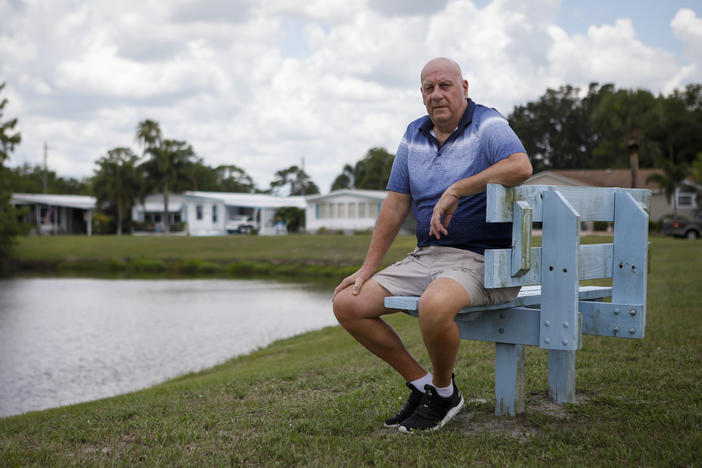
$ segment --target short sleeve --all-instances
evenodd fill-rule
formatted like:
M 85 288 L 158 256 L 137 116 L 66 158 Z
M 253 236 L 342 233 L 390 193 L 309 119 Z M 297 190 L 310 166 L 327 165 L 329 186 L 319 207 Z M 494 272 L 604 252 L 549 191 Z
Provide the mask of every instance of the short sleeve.
M 406 134 L 404 135 L 400 143 L 395 157 L 393 163 L 388 183 L 386 187 L 387 190 L 406 194 L 410 194 L 410 188 L 408 166 L 408 146 Z
M 521 142 L 506 120 L 498 112 L 493 110 L 482 121 L 480 127 L 480 140 L 484 145 L 491 164 L 494 164 L 499 161 L 506 158 L 512 154 L 522 152 L 527 153 Z

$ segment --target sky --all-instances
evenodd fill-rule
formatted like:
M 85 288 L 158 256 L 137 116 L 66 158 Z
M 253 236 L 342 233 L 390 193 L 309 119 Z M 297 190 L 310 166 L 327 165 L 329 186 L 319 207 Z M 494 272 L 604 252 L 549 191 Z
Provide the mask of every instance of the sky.
M 141 154 L 134 136 L 137 124 L 147 118 L 158 121 L 166 138 L 188 141 L 206 165 L 236 164 L 252 176 L 259 189 L 267 189 L 277 170 L 300 164 L 325 194 L 345 164 L 354 164 L 372 147 L 382 147 L 394 153 L 408 122 L 426 114 L 419 90 L 419 72 L 432 57 L 447 56 L 461 64 L 472 99 L 508 115 L 514 107 L 538 99 L 547 89 L 569 84 L 586 89 L 590 82 L 613 83 L 620 88 L 642 88 L 665 95 L 690 83 L 702 83 L 702 1 L 657 0 L 436 0 L 231 0 L 227 1 L 151 0 L 0 0 L 0 83 L 7 82 L 0 97 L 9 99 L 2 120 L 18 117 L 22 141 L 11 156 L 9 165 L 42 164 L 45 144 L 49 169 L 64 177 L 86 178 L 94 173 L 96 161 L 112 148 L 126 146 Z

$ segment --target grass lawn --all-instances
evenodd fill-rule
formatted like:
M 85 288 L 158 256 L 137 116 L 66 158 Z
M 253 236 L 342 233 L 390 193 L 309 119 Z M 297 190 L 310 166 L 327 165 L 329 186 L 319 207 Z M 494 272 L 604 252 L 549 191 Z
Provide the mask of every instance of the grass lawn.
M 21 259 L 36 260 L 90 259 L 99 260 L 147 258 L 166 260 L 173 259 L 201 259 L 212 261 L 254 260 L 288 262 L 321 262 L 329 264 L 361 264 L 370 239 L 370 235 L 343 236 L 339 235 L 314 235 L 294 234 L 285 236 L 231 236 L 209 237 L 167 236 L 45 236 L 21 237 L 12 255 Z M 414 236 L 400 236 L 392 247 L 391 255 L 399 257 L 411 250 L 416 242 Z
M 192 237 L 178 236 L 94 236 L 22 237 L 12 252 L 11 271 L 20 272 L 35 271 L 98 274 L 107 273 L 125 275 L 154 274 L 240 276 L 277 274 L 291 276 L 330 277 L 338 278 L 348 275 L 361 265 L 370 240 L 370 235 L 343 236 L 339 235 L 289 235 L 272 237 L 256 236 Z M 386 257 L 387 264 L 405 256 L 416 244 L 415 236 L 399 236 Z
M 558 407 L 547 400 L 546 351 L 527 348 L 527 412 L 516 418 L 494 418 L 494 345 L 463 341 L 456 366 L 456 380 L 468 403 L 456 419 L 437 433 L 406 435 L 381 428 L 383 420 L 403 405 L 407 390 L 398 377 L 336 326 L 277 342 L 266 348 L 203 372 L 187 375 L 146 390 L 103 400 L 0 419 L 0 466 L 33 465 L 173 465 L 452 466 L 457 465 L 698 466 L 702 457 L 702 383 L 700 306 L 702 278 L 702 242 L 653 237 L 645 340 L 630 340 L 584 336 L 582 350 L 577 353 L 577 403 Z M 307 247 L 293 255 L 313 261 L 315 245 L 320 259 L 333 249 L 350 262 L 359 264 L 367 243 L 352 237 L 299 236 Z M 413 353 L 424 363 L 428 362 L 414 318 L 399 315 L 389 318 Z M 252 238 L 241 237 L 254 257 L 265 252 Z M 225 240 L 211 239 L 211 252 L 226 251 Z M 412 243 L 395 247 L 392 252 L 407 252 Z M 283 250 L 271 254 L 285 258 Z M 19 250 L 28 248 L 24 239 Z

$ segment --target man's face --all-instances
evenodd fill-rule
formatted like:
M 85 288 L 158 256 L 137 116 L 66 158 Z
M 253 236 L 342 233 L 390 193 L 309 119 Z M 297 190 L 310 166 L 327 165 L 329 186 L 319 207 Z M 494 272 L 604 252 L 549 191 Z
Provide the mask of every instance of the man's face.
M 449 63 L 445 62 L 429 63 L 423 71 L 421 91 L 425 106 L 430 117 L 435 126 L 442 127 L 450 127 L 449 131 L 456 127 L 467 105 L 466 100 L 468 93 L 468 82 L 462 79 L 458 70 Z

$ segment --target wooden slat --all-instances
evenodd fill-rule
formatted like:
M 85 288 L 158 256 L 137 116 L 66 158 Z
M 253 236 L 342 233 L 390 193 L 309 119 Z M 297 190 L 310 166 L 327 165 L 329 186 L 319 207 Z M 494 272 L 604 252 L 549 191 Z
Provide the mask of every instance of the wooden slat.
M 496 288 L 540 284 L 541 280 L 541 262 L 542 252 L 541 247 L 531 247 L 531 267 L 524 275 L 517 277 L 511 276 L 511 263 L 512 253 L 511 249 L 493 249 L 485 251 L 485 288 Z M 579 280 L 607 278 L 612 277 L 612 254 L 613 244 L 591 244 L 579 246 L 578 272 Z
M 518 201 L 514 203 L 514 216 L 512 233 L 511 266 L 511 276 L 518 277 L 527 273 L 531 265 L 531 254 L 533 210 L 529 204 L 523 201 Z
M 609 188 L 532 185 L 524 185 L 508 188 L 498 184 L 489 184 L 487 188 L 487 210 L 486 221 L 491 222 L 511 222 L 513 218 L 513 209 L 515 201 L 525 201 L 534 209 L 533 216 L 533 222 L 543 221 L 543 201 L 542 192 L 547 191 L 559 191 L 578 213 L 581 222 L 586 221 L 614 221 L 614 198 L 616 193 L 625 192 L 630 194 L 634 200 L 640 204 L 646 212 L 650 212 L 650 205 L 651 191 L 644 189 Z
M 540 347 L 545 349 L 566 350 L 576 350 L 579 344 L 578 307 L 578 277 L 579 235 L 580 229 L 578 212 L 559 191 L 554 192 L 544 192 L 544 228 L 542 254 L 541 275 L 542 294 L 541 301 Z
M 491 305 L 485 305 L 468 307 L 459 311 L 459 315 L 468 314 L 485 311 L 503 310 L 518 307 L 528 307 L 540 304 L 541 300 L 541 286 L 523 286 L 516 299 L 510 303 Z M 391 309 L 395 309 L 407 311 L 416 316 L 419 298 L 416 296 L 391 296 L 385 298 L 384 303 L 385 307 Z M 579 288 L 579 299 L 582 301 L 591 301 L 611 297 L 612 293 L 612 287 L 590 286 L 583 286 Z
M 627 194 L 618 194 L 616 201 L 613 256 L 613 293 L 612 302 L 619 303 L 636 303 L 645 304 L 647 291 L 648 216 L 635 201 Z M 645 325 L 645 308 L 639 316 L 642 321 L 636 332 L 643 338 Z
M 645 308 L 644 304 L 627 304 L 581 301 L 579 304 L 579 309 L 582 314 L 583 320 L 583 333 L 600 336 L 631 338 L 636 338 L 640 339 L 644 337 L 645 321 Z

